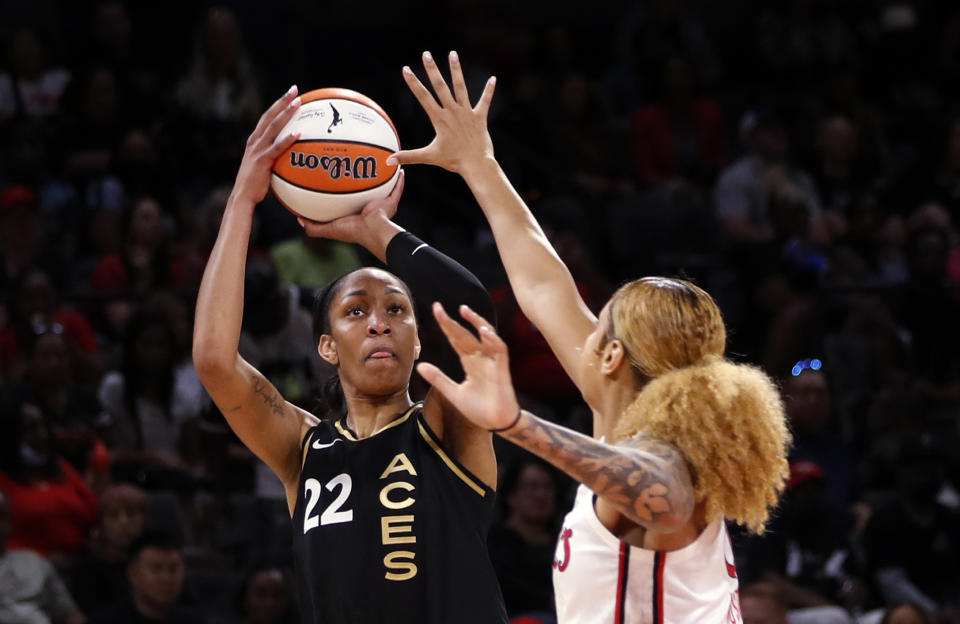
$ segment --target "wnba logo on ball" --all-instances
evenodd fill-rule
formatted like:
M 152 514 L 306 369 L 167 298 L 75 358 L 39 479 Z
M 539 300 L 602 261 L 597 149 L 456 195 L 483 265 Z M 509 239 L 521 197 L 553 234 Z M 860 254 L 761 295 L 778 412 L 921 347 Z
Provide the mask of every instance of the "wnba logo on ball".
M 345 157 L 309 154 L 295 151 L 290 151 L 290 166 L 298 168 L 316 169 L 320 168 L 327 172 L 332 180 L 336 180 L 344 176 L 359 179 L 377 178 L 377 159 L 372 156 Z

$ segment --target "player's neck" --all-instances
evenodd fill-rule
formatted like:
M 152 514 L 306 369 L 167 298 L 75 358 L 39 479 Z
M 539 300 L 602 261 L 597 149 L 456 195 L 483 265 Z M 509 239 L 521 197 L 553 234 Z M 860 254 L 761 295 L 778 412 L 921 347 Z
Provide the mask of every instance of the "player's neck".
M 406 389 L 395 394 L 381 397 L 348 397 L 346 424 L 359 439 L 367 438 L 377 433 L 403 413 L 413 404 Z
M 593 413 L 593 438 L 604 439 L 607 443 L 614 441 L 614 434 L 621 414 L 635 399 L 639 389 L 634 381 L 633 376 L 629 375 L 613 380 L 604 391 L 599 410 Z

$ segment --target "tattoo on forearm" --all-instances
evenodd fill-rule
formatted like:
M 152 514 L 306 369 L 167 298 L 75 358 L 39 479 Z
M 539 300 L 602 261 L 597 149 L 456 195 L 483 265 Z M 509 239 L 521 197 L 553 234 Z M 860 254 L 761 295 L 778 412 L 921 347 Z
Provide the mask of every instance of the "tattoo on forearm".
M 281 417 L 284 412 L 284 401 L 265 379 L 258 377 L 254 380 L 253 389 L 263 402 L 271 408 L 271 411 Z
M 630 520 L 651 528 L 671 514 L 688 517 L 693 507 L 693 495 L 688 473 L 682 456 L 673 446 L 661 441 L 641 436 L 619 445 L 610 445 L 524 413 L 519 422 L 502 436 L 545 459 L 585 485 L 598 495 L 612 503 Z

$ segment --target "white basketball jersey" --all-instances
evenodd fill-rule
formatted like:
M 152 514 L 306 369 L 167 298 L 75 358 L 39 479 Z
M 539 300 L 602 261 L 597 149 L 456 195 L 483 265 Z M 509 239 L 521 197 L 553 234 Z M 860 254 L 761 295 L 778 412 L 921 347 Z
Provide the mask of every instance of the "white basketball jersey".
M 711 522 L 694 542 L 679 550 L 663 552 L 634 547 L 622 542 L 605 528 L 596 515 L 593 492 L 581 484 L 573 508 L 566 516 L 556 551 L 553 576 L 559 624 L 742 624 L 739 601 L 738 584 L 730 541 L 722 518 Z

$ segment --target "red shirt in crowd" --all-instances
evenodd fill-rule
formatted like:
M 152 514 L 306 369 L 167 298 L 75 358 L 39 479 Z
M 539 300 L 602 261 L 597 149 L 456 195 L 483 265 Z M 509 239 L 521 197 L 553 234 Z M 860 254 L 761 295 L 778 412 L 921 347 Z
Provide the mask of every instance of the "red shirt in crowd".
M 630 148 L 637 180 L 644 186 L 654 186 L 681 173 L 681 164 L 678 156 L 676 126 L 668 109 L 658 103 L 639 108 L 633 117 L 630 133 Z M 695 143 L 689 147 L 695 151 L 694 157 L 702 171 L 718 172 L 727 162 L 727 153 L 724 118 L 720 108 L 713 100 L 699 99 L 692 104 L 689 122 L 692 136 L 688 139 Z
M 0 473 L 0 488 L 8 498 L 11 511 L 11 530 L 7 544 L 7 548 L 32 550 L 45 557 L 52 553 L 79 553 L 84 549 L 88 533 L 96 520 L 97 510 L 96 495 L 82 477 L 62 458 L 58 463 L 63 476 L 58 481 L 48 480 L 25 484 L 10 479 L 7 475 Z

